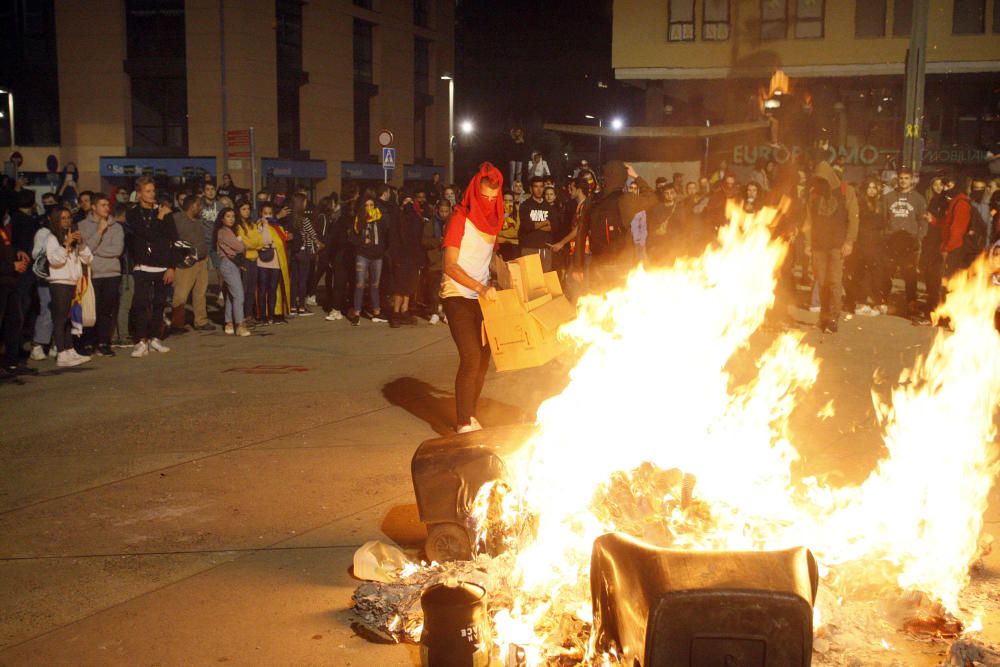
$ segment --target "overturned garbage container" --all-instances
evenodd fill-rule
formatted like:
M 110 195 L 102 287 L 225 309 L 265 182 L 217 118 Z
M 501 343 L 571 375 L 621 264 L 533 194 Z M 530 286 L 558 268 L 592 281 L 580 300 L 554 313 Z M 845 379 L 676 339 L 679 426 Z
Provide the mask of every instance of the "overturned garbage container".
M 772 552 L 690 552 L 658 548 L 617 533 L 608 533 L 595 540 L 591 563 L 591 588 L 597 651 L 613 650 L 628 657 L 641 667 L 692 667 L 704 665 L 739 665 L 743 667 L 809 667 L 812 653 L 812 609 L 818 585 L 818 570 L 812 554 L 804 547 Z
M 534 433 L 535 427 L 530 425 L 515 425 L 494 428 L 458 435 L 452 435 L 426 441 L 419 446 L 411 460 L 411 473 L 420 519 L 427 527 L 428 535 L 425 550 L 429 560 L 440 562 L 472 558 L 474 537 L 469 525 L 470 510 L 478 492 L 487 483 L 506 477 L 505 459 L 518 450 Z

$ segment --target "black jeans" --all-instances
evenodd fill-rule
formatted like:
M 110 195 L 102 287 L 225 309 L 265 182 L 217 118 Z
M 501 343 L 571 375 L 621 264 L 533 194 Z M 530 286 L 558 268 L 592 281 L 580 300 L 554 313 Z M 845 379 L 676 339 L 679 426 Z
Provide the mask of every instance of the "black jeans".
M 94 326 L 85 328 L 80 342 L 85 345 L 110 345 L 112 333 L 117 315 L 120 298 L 120 288 L 121 276 L 114 276 L 110 277 L 93 278 L 92 283 L 95 294 L 96 321 Z
M 293 308 L 304 308 L 309 285 L 309 275 L 312 262 L 312 254 L 305 250 L 300 250 L 293 253 L 291 257 L 291 304 Z
M 942 287 L 943 257 L 941 249 L 942 237 L 941 228 L 936 225 L 929 225 L 927 234 L 923 240 L 920 258 L 920 270 L 926 289 L 926 310 L 928 314 L 934 311 L 940 303 Z
M 23 316 L 20 297 L 16 287 L 0 287 L 0 327 L 2 331 L 4 347 L 3 366 L 9 368 L 17 365 L 22 337 Z
M 425 269 L 422 275 L 424 284 L 424 296 L 428 314 L 431 315 L 437 314 L 440 302 L 440 292 L 443 272 L 439 269 Z
M 483 315 L 478 300 L 461 297 L 448 297 L 443 300 L 443 308 L 448 320 L 449 329 L 459 353 L 460 361 L 455 383 L 457 424 L 461 426 L 469 424 L 476 411 L 477 402 L 483 387 L 491 356 L 491 351 L 488 344 L 483 345 L 482 334 Z
M 258 280 L 260 296 L 261 317 L 267 320 L 273 320 L 275 317 L 276 301 L 278 285 L 281 278 L 281 274 L 280 269 L 274 268 L 270 268 L 258 267 Z
M 155 337 L 159 338 L 163 327 L 163 314 L 166 302 L 167 286 L 163 281 L 164 272 L 150 272 L 137 270 L 133 272 L 134 282 L 134 293 L 129 315 L 130 325 L 135 341 L 146 340 Z
M 259 277 L 259 269 L 255 260 L 248 260 L 245 264 L 242 274 L 244 281 L 244 316 L 247 318 L 258 318 L 257 296 Z
M 76 285 L 70 285 L 50 283 L 51 300 L 50 304 L 53 322 L 53 337 L 58 351 L 62 352 L 73 348 L 71 329 L 70 310 L 76 289 Z
M 884 294 L 882 294 L 881 303 L 887 303 L 892 289 L 892 278 L 898 271 L 904 281 L 905 287 L 906 308 L 911 308 L 917 298 L 918 263 L 920 247 L 916 237 L 904 231 L 897 231 L 888 236 L 885 240 L 882 256 L 882 273 L 879 285 Z

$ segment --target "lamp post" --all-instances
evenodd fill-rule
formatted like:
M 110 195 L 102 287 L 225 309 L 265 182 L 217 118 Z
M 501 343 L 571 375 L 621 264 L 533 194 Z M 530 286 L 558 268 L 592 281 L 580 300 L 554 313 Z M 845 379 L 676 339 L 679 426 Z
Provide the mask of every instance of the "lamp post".
M 0 89 L 0 94 L 6 94 L 8 99 L 8 112 L 10 132 L 10 145 L 12 149 L 16 146 L 14 107 L 14 99 L 13 94 L 11 91 Z
M 447 184 L 452 184 L 454 180 L 455 142 L 454 113 L 454 78 L 452 74 L 448 73 L 443 73 L 440 78 L 448 82 L 448 112 L 449 134 L 449 149 L 447 180 Z
M 598 138 L 597 169 L 600 169 L 602 165 L 602 137 L 599 133 Z M 599 128 L 603 128 L 603 118 L 590 114 L 586 114 L 584 118 L 592 120 L 597 120 Z

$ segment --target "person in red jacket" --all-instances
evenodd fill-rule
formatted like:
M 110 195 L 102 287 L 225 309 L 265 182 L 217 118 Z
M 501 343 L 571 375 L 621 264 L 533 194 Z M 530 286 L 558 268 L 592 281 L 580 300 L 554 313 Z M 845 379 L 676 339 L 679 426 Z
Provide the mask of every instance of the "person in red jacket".
M 958 191 L 951 199 L 942 223 L 942 244 L 941 249 L 945 256 L 945 271 L 948 276 L 969 266 L 974 258 L 969 256 L 964 247 L 964 241 L 973 217 L 972 203 L 966 192 Z

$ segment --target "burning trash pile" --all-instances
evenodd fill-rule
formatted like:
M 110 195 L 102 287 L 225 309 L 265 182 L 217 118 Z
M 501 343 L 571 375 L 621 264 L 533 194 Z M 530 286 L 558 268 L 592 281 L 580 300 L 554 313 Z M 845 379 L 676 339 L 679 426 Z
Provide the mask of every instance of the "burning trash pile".
M 769 232 L 776 212 L 766 210 L 752 217 L 737 213 L 702 257 L 682 259 L 666 269 L 634 271 L 624 288 L 580 300 L 579 316 L 560 331 L 579 347 L 566 389 L 540 406 L 537 423 L 520 446 L 503 450 L 503 483 L 477 485 L 475 497 L 458 498 L 474 561 L 410 565 L 395 582 L 363 585 L 355 594 L 356 608 L 364 623 L 398 640 L 418 641 L 421 632 L 420 593 L 448 579 L 476 583 L 487 592 L 490 644 L 499 660 L 512 664 L 633 664 L 614 642 L 603 643 L 592 593 L 591 558 L 602 535 L 621 532 L 657 548 L 696 553 L 757 553 L 808 548 L 815 560 L 819 583 L 811 592 L 814 659 L 823 664 L 892 664 L 892 633 L 905 629 L 923 637 L 967 637 L 1000 600 L 988 592 L 967 603 L 971 567 L 989 548 L 981 535 L 988 494 L 999 470 L 995 417 L 1000 403 L 1000 343 L 992 321 L 1000 300 L 984 261 L 952 280 L 939 314 L 948 317 L 952 331 L 939 331 L 929 352 L 902 374 L 887 403 L 872 393 L 884 441 L 884 454 L 868 478 L 858 485 L 834 486 L 822 478 L 793 475 L 798 456 L 788 419 L 820 373 L 819 360 L 800 332 L 779 334 L 762 352 L 755 337 L 774 301 L 775 277 L 788 249 Z M 754 372 L 738 374 L 732 369 L 750 359 Z

